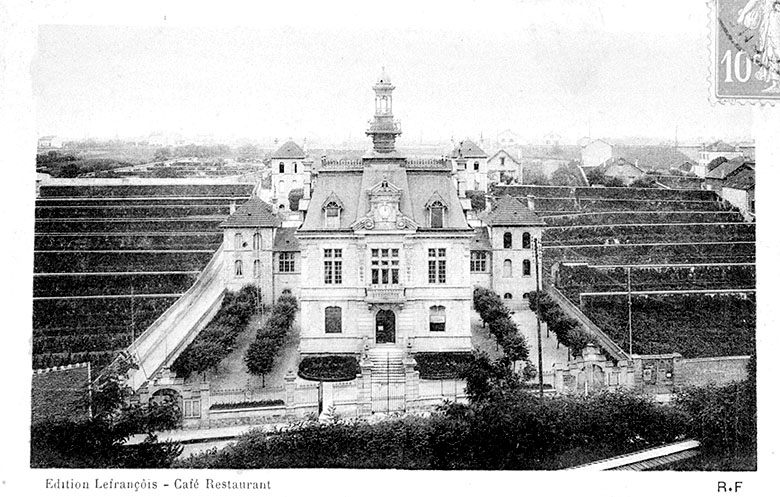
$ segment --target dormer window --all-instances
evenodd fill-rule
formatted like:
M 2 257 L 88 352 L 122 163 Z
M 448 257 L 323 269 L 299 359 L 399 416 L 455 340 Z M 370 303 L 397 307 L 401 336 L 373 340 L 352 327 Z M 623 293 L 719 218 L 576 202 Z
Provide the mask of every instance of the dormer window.
M 325 214 L 325 227 L 331 229 L 336 229 L 340 228 L 340 215 L 343 205 L 338 197 L 332 192 L 325 201 L 322 208 Z
M 436 192 L 434 192 L 431 198 L 426 202 L 425 206 L 428 210 L 429 214 L 429 228 L 443 228 L 443 224 L 444 210 L 448 208 L 448 207 L 443 198 Z

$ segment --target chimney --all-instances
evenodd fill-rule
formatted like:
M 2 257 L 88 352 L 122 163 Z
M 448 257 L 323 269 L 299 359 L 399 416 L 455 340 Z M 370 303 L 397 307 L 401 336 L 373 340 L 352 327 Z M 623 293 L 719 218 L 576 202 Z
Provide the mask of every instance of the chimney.
M 533 195 L 528 195 L 527 198 L 528 209 L 533 212 L 535 211 L 535 196 Z
M 305 158 L 307 159 L 302 160 L 303 168 L 303 172 L 306 173 L 310 173 L 312 169 L 312 166 L 314 161 L 309 158 Z
M 458 194 L 459 198 L 466 198 L 466 184 L 464 179 L 460 178 L 457 179 L 457 184 Z
M 311 197 L 311 181 L 309 177 L 305 177 L 303 183 L 303 199 L 310 199 Z

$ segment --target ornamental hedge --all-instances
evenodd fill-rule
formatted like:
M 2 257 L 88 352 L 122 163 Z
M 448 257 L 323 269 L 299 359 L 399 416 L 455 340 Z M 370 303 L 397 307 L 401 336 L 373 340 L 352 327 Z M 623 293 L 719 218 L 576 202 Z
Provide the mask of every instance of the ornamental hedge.
M 469 353 L 439 352 L 422 352 L 414 354 L 414 358 L 417 363 L 417 370 L 419 371 L 420 379 L 431 380 L 453 379 L 462 377 L 465 370 L 474 360 L 473 355 Z
M 505 357 L 511 361 L 528 360 L 528 347 L 524 336 L 519 333 L 516 324 L 511 318 L 511 314 L 501 298 L 493 291 L 482 287 L 478 287 L 474 289 L 473 298 L 474 308 L 478 313 L 489 330 L 503 350 Z
M 353 356 L 339 355 L 328 355 L 326 356 L 309 356 L 302 359 L 299 365 L 298 372 L 298 376 L 306 380 L 315 381 L 333 382 L 340 381 L 347 381 L 355 379 L 359 371 L 359 367 L 357 359 Z
M 178 376 L 186 379 L 193 373 L 200 373 L 214 368 L 234 350 L 235 342 L 239 334 L 244 330 L 250 319 L 259 309 L 259 288 L 248 284 L 238 292 L 227 292 L 223 298 L 222 306 L 206 327 L 198 334 L 194 340 L 171 365 L 171 370 Z
M 598 344 L 597 338 L 582 327 L 578 321 L 568 316 L 556 302 L 547 293 L 534 291 L 529 293 L 529 308 L 538 314 L 540 319 L 548 324 L 548 329 L 554 333 L 559 343 L 569 348 L 574 356 L 580 355 L 582 351 L 588 343 Z
M 247 369 L 251 374 L 263 376 L 263 381 L 266 374 L 272 371 L 279 350 L 287 341 L 298 307 L 297 299 L 289 294 L 282 294 L 278 299 L 265 323 L 257 332 L 255 341 L 251 343 L 245 354 L 244 359 Z

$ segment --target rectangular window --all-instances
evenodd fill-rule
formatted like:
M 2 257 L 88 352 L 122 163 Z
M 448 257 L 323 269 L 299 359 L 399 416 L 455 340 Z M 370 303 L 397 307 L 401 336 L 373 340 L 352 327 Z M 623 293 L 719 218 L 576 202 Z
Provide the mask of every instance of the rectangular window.
M 184 418 L 201 418 L 200 405 L 200 399 L 192 399 L 190 400 L 184 400 Z
M 372 284 L 376 285 L 381 284 L 399 284 L 399 249 L 371 249 L 371 272 Z
M 326 209 L 326 227 L 333 229 L 337 229 L 340 227 L 339 212 L 339 208 L 337 207 L 328 206 Z
M 487 255 L 485 251 L 471 251 L 470 272 L 486 272 L 487 268 Z
M 342 249 L 324 249 L 324 284 L 342 284 Z
M 443 208 L 438 206 L 430 207 L 431 224 L 431 228 L 443 228 Z
M 286 273 L 295 272 L 295 254 L 290 252 L 280 252 L 279 255 L 279 272 L 284 272 Z
M 428 249 L 428 281 L 432 284 L 442 284 L 446 283 L 446 249 L 442 248 L 437 249 Z
M 325 308 L 325 333 L 342 333 L 342 312 L 341 307 L 335 306 L 329 306 Z

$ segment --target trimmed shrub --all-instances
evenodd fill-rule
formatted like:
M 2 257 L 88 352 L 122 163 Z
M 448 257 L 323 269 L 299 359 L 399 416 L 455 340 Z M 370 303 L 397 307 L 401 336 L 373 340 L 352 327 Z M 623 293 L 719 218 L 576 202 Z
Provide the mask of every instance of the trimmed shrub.
M 278 299 L 263 327 L 258 330 L 255 341 L 251 343 L 245 354 L 244 359 L 247 369 L 251 374 L 258 375 L 263 377 L 273 369 L 274 362 L 279 350 L 285 343 L 295 318 L 298 307 L 297 299 L 293 295 L 282 294 Z
M 210 322 L 197 336 L 194 340 L 171 365 L 171 369 L 178 377 L 187 378 L 193 373 L 200 373 L 214 368 L 233 351 L 236 339 L 246 326 L 254 313 L 258 310 L 257 303 L 258 287 L 247 285 L 237 293 L 229 292 L 224 296 L 221 308 Z
M 414 354 L 414 356 L 421 379 L 430 380 L 453 379 L 462 377 L 465 369 L 474 359 L 473 355 L 469 353 L 435 352 L 421 352 Z
M 298 374 L 301 378 L 312 381 L 348 381 L 356 378 L 359 371 L 357 359 L 353 356 L 326 355 L 328 356 L 314 356 L 304 357 L 299 364 Z

